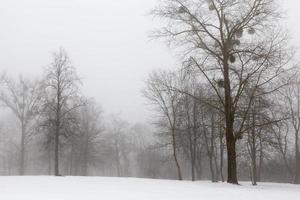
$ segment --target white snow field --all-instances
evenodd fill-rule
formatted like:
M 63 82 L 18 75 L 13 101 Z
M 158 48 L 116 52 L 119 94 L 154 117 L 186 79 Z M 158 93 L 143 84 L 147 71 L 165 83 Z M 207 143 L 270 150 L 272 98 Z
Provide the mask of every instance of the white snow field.
M 186 181 L 182 182 L 176 181 L 126 178 L 121 178 L 63 177 L 0 177 L 0 199 L 3 200 L 291 200 L 300 200 L 300 186 L 284 184 L 261 183 L 255 188 L 248 183 L 244 183 L 240 186 L 236 186 L 223 183 L 218 183 L 214 184 L 209 182 L 190 182 Z

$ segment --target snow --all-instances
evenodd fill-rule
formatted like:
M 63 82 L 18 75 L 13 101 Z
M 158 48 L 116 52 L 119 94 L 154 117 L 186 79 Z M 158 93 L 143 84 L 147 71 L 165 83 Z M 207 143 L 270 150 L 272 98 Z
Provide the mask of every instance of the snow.
M 224 183 L 197 182 L 162 180 L 141 179 L 127 178 L 73 177 L 0 177 L 0 199 L 3 200 L 230 200 L 288 200 L 290 199 L 295 200 L 300 199 L 300 186 L 289 184 L 259 183 L 261 185 L 254 187 L 249 183 L 244 183 L 240 186 L 237 186 Z

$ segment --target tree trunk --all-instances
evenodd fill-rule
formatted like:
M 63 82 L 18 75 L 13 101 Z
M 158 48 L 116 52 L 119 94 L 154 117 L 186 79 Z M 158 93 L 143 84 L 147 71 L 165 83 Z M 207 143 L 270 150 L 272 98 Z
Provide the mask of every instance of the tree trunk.
M 300 160 L 299 151 L 296 159 L 296 170 L 294 183 L 296 184 L 300 184 Z
M 202 148 L 198 146 L 196 148 L 197 153 L 196 154 L 196 158 L 197 162 L 195 168 L 196 166 L 197 176 L 197 180 L 201 180 L 202 178 L 202 150 L 201 150 Z
M 193 105 L 193 130 L 192 128 L 193 133 L 191 145 L 192 150 L 191 153 L 192 163 L 191 161 L 192 167 L 192 181 L 195 181 L 196 179 L 195 170 L 196 172 L 196 168 L 197 150 L 197 106 L 196 101 L 194 98 Z
M 55 176 L 60 176 L 59 171 L 59 128 L 57 125 L 55 135 Z
M 88 168 L 89 154 L 89 150 L 88 152 L 89 147 L 88 144 L 89 146 L 88 140 L 88 136 L 86 136 L 85 140 L 86 140 L 85 142 L 83 162 L 83 176 L 87 176 L 88 174 Z
M 49 145 L 48 149 L 49 147 L 48 152 L 48 174 L 49 176 L 52 175 L 52 166 L 51 168 L 52 164 L 51 159 L 52 159 L 51 152 L 52 151 L 51 147 L 51 143 L 49 141 Z
M 252 185 L 256 186 L 257 184 L 257 172 L 256 153 L 256 139 L 255 126 L 255 109 L 253 109 L 252 118 L 252 127 L 250 143 L 251 147 L 251 153 L 252 169 Z
M 191 171 L 192 181 L 195 181 L 195 158 L 194 145 L 195 141 L 194 137 L 195 133 L 194 132 L 195 130 L 194 125 L 192 131 L 191 128 L 192 128 L 191 125 L 189 113 L 189 108 L 187 104 L 186 108 L 187 112 L 186 111 L 187 119 L 187 128 L 189 144 L 189 150 L 191 165 Z M 194 123 L 195 121 L 195 117 L 193 117 Z M 193 116 L 195 113 L 196 112 L 193 112 Z M 188 102 L 188 100 L 185 101 Z M 193 135 L 192 133 L 193 130 Z
M 224 57 L 223 61 L 224 73 L 224 77 L 225 95 L 225 113 L 226 129 L 225 127 L 226 143 L 227 147 L 228 175 L 227 182 L 233 184 L 238 184 L 237 175 L 236 153 L 236 139 L 234 135 L 234 127 L 233 129 L 234 121 L 234 113 L 232 107 L 232 101 L 231 90 L 229 74 L 229 66 L 228 62 L 229 58 L 227 54 L 223 53 Z
M 300 134 L 296 133 L 295 149 L 295 158 L 296 162 L 295 167 L 295 176 L 294 183 L 296 184 L 300 184 L 300 159 L 299 144 L 299 135 Z
M 216 176 L 214 166 L 214 119 L 212 114 L 211 119 L 211 136 L 209 139 L 205 130 L 204 133 L 204 134 L 206 149 L 209 161 L 209 167 L 211 174 L 211 180 L 212 182 L 216 182 Z
M 259 182 L 261 182 L 261 177 L 263 164 L 263 160 L 264 156 L 263 149 L 262 139 L 260 136 L 259 140 L 260 148 L 259 163 L 258 167 L 257 180 Z
M 116 168 L 117 176 L 120 177 L 121 177 L 122 173 L 121 173 L 120 158 L 120 153 L 118 145 L 118 141 L 114 141 L 115 143 L 114 142 L 115 150 L 115 156 Z
M 74 153 L 74 148 L 73 143 L 72 141 L 71 148 L 70 157 L 69 164 L 70 162 L 69 169 L 69 174 L 70 176 L 75 175 L 74 170 L 74 156 L 75 158 Z M 76 169 L 76 166 L 75 167 Z
M 21 126 L 21 141 L 20 156 L 20 169 L 19 173 L 22 177 L 24 175 L 25 167 L 25 126 L 23 121 L 22 119 Z
M 191 144 L 190 147 L 191 145 L 190 149 L 191 153 L 191 169 L 192 181 L 195 181 L 195 156 L 194 147 L 192 146 L 195 146 Z
M 252 156 L 251 154 L 252 159 L 251 157 L 252 163 L 252 177 L 253 175 L 252 180 L 252 185 L 256 186 L 257 184 L 257 170 L 256 155 L 256 150 L 252 150 Z
M 88 166 L 87 159 L 84 158 L 83 169 L 83 176 L 88 176 Z
M 192 135 L 190 128 L 192 127 L 188 126 L 189 138 L 189 147 L 190 153 L 191 165 L 191 169 L 192 181 L 195 181 L 195 158 L 196 160 L 195 156 L 196 152 L 195 151 L 195 143 L 196 141 L 194 137 L 195 137 L 194 131 L 195 131 L 193 127 L 193 133 Z
M 213 164 L 213 159 L 211 154 L 210 153 L 209 160 L 209 165 L 211 173 L 211 181 L 213 182 L 217 182 L 216 179 L 216 177 Z
M 223 172 L 223 168 L 224 164 L 223 165 L 224 161 L 224 147 L 223 140 L 223 136 L 222 132 L 221 132 L 220 133 L 220 166 L 219 170 L 220 168 L 220 173 L 222 182 L 226 181 L 225 180 Z M 220 129 L 220 131 L 221 131 L 223 130 Z
M 216 158 L 215 151 L 215 120 L 214 113 L 212 113 L 211 120 L 211 132 L 210 149 L 210 167 L 212 171 L 212 182 L 217 182 L 218 180 L 218 170 Z M 215 167 L 215 171 L 214 171 L 213 167 L 214 168 Z M 215 162 L 215 166 L 214 165 Z
M 234 139 L 230 139 L 230 136 L 227 140 L 227 147 L 228 165 L 228 177 L 227 182 L 230 183 L 234 184 L 238 184 L 237 177 L 236 157 L 236 143 Z
M 180 166 L 177 156 L 176 147 L 175 131 L 173 128 L 172 133 L 172 141 L 173 155 L 176 166 L 178 176 L 178 180 L 183 180 Z

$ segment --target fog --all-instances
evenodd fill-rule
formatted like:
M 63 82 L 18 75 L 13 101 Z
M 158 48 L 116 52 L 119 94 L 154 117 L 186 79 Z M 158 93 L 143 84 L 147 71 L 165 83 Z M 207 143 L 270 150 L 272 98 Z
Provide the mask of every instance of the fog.
M 144 121 L 149 117 L 140 93 L 146 76 L 153 68 L 170 67 L 176 63 L 167 47 L 162 43 L 150 41 L 149 32 L 155 27 L 155 23 L 149 13 L 156 1 L 152 0 L 143 1 L 137 0 L 119 0 L 109 1 L 87 0 L 28 0 L 24 1 L 14 0 L 1 1 L 0 16 L 1 36 L 0 49 L 2 56 L 0 63 L 0 68 L 15 76 L 22 74 L 34 77 L 40 75 L 43 69 L 50 61 L 51 53 L 61 47 L 67 50 L 78 73 L 83 80 L 83 92 L 88 95 L 97 99 L 103 106 L 107 112 L 121 113 L 127 119 L 133 122 Z
M 220 17 L 222 22 L 232 29 L 232 36 L 224 40 L 225 33 L 213 32 L 213 41 L 206 39 L 211 30 L 219 25 L 211 11 L 219 12 L 218 6 L 209 4 L 207 9 L 206 3 L 211 1 L 177 0 L 185 5 L 178 8 L 177 4 L 159 4 L 159 0 L 25 0 L 2 0 L 0 8 L 0 58 L 1 92 L 0 155 L 3 160 L 0 168 L 3 175 L 95 175 L 200 180 L 209 179 L 213 182 L 225 181 L 227 175 L 229 183 L 237 184 L 237 173 L 241 180 L 252 181 L 254 186 L 259 181 L 289 182 L 300 183 L 299 126 L 299 110 L 295 109 L 300 100 L 295 88 L 300 81 L 294 75 L 299 73 L 298 61 L 300 44 L 299 1 L 285 0 L 276 1 L 285 13 L 281 21 L 275 21 L 277 12 L 272 3 L 266 3 L 266 7 L 260 5 L 267 16 L 267 20 L 259 13 L 246 23 L 235 19 L 227 20 L 227 16 Z M 239 17 L 237 5 L 224 5 L 228 13 Z M 207 16 L 209 30 L 194 25 Z M 163 39 L 153 39 L 150 35 L 156 29 L 162 30 Z M 272 35 L 278 29 L 288 33 L 290 41 L 279 33 L 278 39 Z M 212 73 L 216 69 L 211 67 L 223 63 L 218 72 Z M 190 22 L 192 29 L 185 30 L 186 20 Z M 233 71 L 227 78 L 224 72 L 228 68 Z M 181 37 L 173 32 L 190 33 Z M 247 8 L 246 1 L 238 0 L 241 5 Z M 244 67 L 247 72 L 249 77 L 245 78 Z M 155 7 L 157 12 L 150 13 Z M 258 47 L 249 50 L 252 45 Z M 236 29 L 234 23 L 241 27 Z M 257 24 L 263 26 L 256 29 Z
M 172 52 L 165 44 L 149 39 L 149 32 L 156 28 L 158 22 L 149 15 L 151 9 L 155 6 L 156 0 L 141 1 L 137 0 L 116 0 L 112 1 L 86 0 L 4 0 L 1 1 L 0 16 L 1 36 L 0 47 L 1 56 L 0 63 L 0 69 L 5 70 L 13 75 L 24 74 L 34 77 L 40 74 L 49 61 L 49 55 L 59 47 L 64 47 L 68 52 L 80 75 L 84 80 L 83 88 L 84 93 L 97 99 L 108 112 L 120 113 L 131 122 L 145 122 L 151 115 L 140 94 L 145 77 L 152 69 L 161 68 L 172 68 L 179 65 Z M 287 17 L 286 22 L 295 46 L 300 46 L 300 40 L 297 36 L 300 32 L 298 8 L 300 5 L 299 1 L 283 0 Z

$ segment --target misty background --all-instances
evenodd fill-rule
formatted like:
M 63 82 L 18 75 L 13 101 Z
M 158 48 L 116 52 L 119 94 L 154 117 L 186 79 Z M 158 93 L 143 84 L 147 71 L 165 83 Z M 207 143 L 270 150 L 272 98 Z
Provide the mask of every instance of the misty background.
M 143 86 L 143 82 L 147 74 L 154 68 L 173 66 L 177 62 L 172 57 L 168 48 L 162 43 L 150 41 L 148 34 L 155 27 L 155 23 L 148 14 L 155 4 L 155 0 L 142 1 L 138 0 L 119 0 L 109 1 L 87 0 L 29 0 L 25 1 L 10 0 L 2 2 L 0 18 L 1 34 L 0 51 L 2 55 L 0 62 L 0 68 L 15 76 L 22 74 L 33 77 L 40 75 L 43 69 L 51 59 L 49 55 L 59 47 L 65 47 L 83 83 L 83 92 L 87 95 L 96 98 L 103 106 L 107 112 L 121 113 L 123 117 L 132 122 L 144 122 L 149 115 L 143 101 L 140 92 Z
M 4 0 L 0 9 L 1 40 L 0 50 L 2 57 L 0 61 L 0 69 L 5 70 L 14 75 L 22 74 L 32 76 L 37 76 L 42 72 L 42 68 L 49 63 L 49 54 L 61 46 L 67 50 L 78 72 L 84 81 L 83 90 L 87 95 L 95 97 L 102 104 L 106 111 L 117 113 L 121 112 L 124 117 L 133 122 L 144 121 L 151 116 L 140 94 L 144 79 L 151 70 L 162 67 L 169 68 L 178 63 L 164 43 L 150 40 L 148 36 L 150 31 L 157 26 L 157 21 L 148 15 L 151 9 L 155 6 L 156 0 L 141 1 L 137 0 L 120 0 L 108 1 L 86 0 L 28 0 L 24 1 L 16 0 Z M 286 0 L 284 2 L 288 17 L 287 21 L 288 27 L 291 32 L 295 46 L 300 44 L 300 39 L 294 37 L 300 33 L 300 25 L 297 21 L 299 1 Z M 95 85 L 100 86 L 95 89 Z
M 83 80 L 83 92 L 89 96 L 96 98 L 103 106 L 107 112 L 120 113 L 123 117 L 132 122 L 143 122 L 152 117 L 140 93 L 148 73 L 157 68 L 174 68 L 180 64 L 165 44 L 157 41 L 153 41 L 148 37 L 150 32 L 158 26 L 158 21 L 149 16 L 150 11 L 156 4 L 157 0 L 116 0 L 112 1 L 82 0 L 2 0 L 0 11 L 0 24 L 1 28 L 0 37 L 0 50 L 1 54 L 0 65 L 0 71 L 4 70 L 15 76 L 22 74 L 34 77 L 42 73 L 42 69 L 46 66 L 50 59 L 49 55 L 59 47 L 63 47 L 67 50 L 78 73 Z M 300 39 L 295 36 L 300 35 L 300 28 L 298 10 L 300 2 L 289 0 L 283 0 L 284 9 L 286 13 L 286 25 L 290 32 L 294 46 L 300 46 Z
M 38 79 L 42 77 L 47 80 L 45 70 L 53 60 L 52 53 L 55 52 L 69 58 L 81 80 L 80 91 L 85 97 L 94 99 L 91 106 L 74 113 L 75 118 L 83 124 L 97 130 L 92 133 L 98 139 L 91 141 L 92 150 L 90 161 L 81 161 L 85 157 L 81 153 L 85 150 L 81 147 L 85 131 L 79 132 L 75 139 L 63 138 L 61 155 L 62 161 L 61 167 L 62 175 L 92 175 L 125 176 L 160 178 L 177 178 L 170 148 L 163 148 L 169 141 L 165 138 L 158 142 L 157 130 L 152 123 L 162 123 L 158 135 L 166 132 L 164 122 L 157 122 L 158 116 L 149 105 L 141 93 L 151 72 L 156 69 L 169 69 L 174 70 L 181 66 L 180 55 L 176 53 L 176 49 L 170 49 L 165 43 L 150 39 L 149 32 L 161 26 L 159 21 L 148 14 L 157 4 L 157 0 L 118 0 L 110 1 L 88 0 L 6 0 L 1 2 L 0 13 L 0 70 L 17 81 L 20 74 L 27 79 Z M 18 159 L 13 159 L 20 156 L 18 143 L 20 135 L 16 120 L 7 109 L 3 107 L 1 127 L 4 150 L 2 153 L 3 163 L 2 170 L 4 174 L 14 175 L 19 173 Z M 27 174 L 52 174 L 53 168 L 52 146 L 45 150 L 48 141 L 53 140 L 52 136 L 46 139 L 38 136 L 28 144 L 25 170 Z M 288 29 L 291 40 L 291 46 L 300 47 L 300 24 L 298 23 L 300 2 L 289 0 L 282 0 L 282 6 L 285 12 L 284 27 Z M 282 163 L 278 164 L 272 149 L 270 155 L 270 163 L 266 163 L 265 180 L 286 181 L 292 180 L 285 170 L 277 176 L 272 175 L 285 167 Z M 209 161 L 215 162 L 216 172 L 218 167 L 217 160 L 218 154 L 213 152 L 209 158 L 203 158 L 203 168 L 198 179 L 210 179 L 209 170 Z M 183 149 L 178 156 L 182 166 L 183 176 L 190 178 L 190 168 L 189 157 L 185 155 L 186 141 L 182 140 Z M 239 171 L 242 180 L 248 180 L 248 171 Z M 207 150 L 202 149 L 200 157 L 209 153 L 209 143 L 206 139 Z M 82 172 L 86 166 L 81 166 L 85 162 L 92 166 L 89 172 Z M 93 123 L 98 125 L 86 125 L 85 116 Z M 246 160 L 239 168 L 248 167 Z M 290 156 L 286 163 L 294 163 Z M 75 127 L 67 127 L 76 132 Z M 294 152 L 291 146 L 288 153 Z M 38 150 L 44 149 L 45 153 Z

